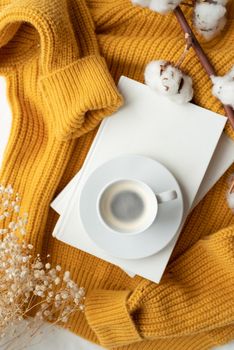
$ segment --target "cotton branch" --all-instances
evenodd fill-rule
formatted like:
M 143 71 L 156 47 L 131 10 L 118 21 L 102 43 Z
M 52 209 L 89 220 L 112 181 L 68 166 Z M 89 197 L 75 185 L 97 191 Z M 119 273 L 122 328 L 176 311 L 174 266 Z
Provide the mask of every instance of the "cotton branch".
M 181 27 L 185 34 L 187 34 L 191 39 L 191 45 L 195 51 L 202 65 L 206 72 L 209 76 L 216 76 L 216 73 L 213 67 L 205 53 L 195 36 L 184 15 L 180 7 L 177 7 L 174 11 L 176 17 Z M 227 105 L 223 105 L 226 114 L 228 118 L 233 129 L 234 131 L 234 111 L 232 107 Z

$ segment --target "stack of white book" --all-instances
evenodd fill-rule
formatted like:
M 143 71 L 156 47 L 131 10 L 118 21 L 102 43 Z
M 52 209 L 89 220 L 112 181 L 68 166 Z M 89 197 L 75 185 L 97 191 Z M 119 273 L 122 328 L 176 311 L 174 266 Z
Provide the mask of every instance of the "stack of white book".
M 89 175 L 103 163 L 115 157 L 126 154 L 138 154 L 152 158 L 164 164 L 174 175 L 178 181 L 182 190 L 184 199 L 184 214 L 183 223 L 191 210 L 205 195 L 234 161 L 234 142 L 223 133 L 224 128 L 227 118 L 197 106 L 191 103 L 184 105 L 178 105 L 162 96 L 157 94 L 144 85 L 125 77 L 121 77 L 118 87 L 124 98 L 125 102 L 124 106 L 116 113 L 102 122 L 94 141 L 81 170 L 53 202 L 52 207 L 61 215 L 53 232 L 54 237 L 68 244 L 107 261 L 120 267 L 132 276 L 136 274 L 158 283 L 161 278 L 179 236 L 180 231 L 165 248 L 154 255 L 141 259 L 120 259 L 112 256 L 97 246 L 89 237 L 85 231 L 80 220 L 78 207 L 81 190 Z

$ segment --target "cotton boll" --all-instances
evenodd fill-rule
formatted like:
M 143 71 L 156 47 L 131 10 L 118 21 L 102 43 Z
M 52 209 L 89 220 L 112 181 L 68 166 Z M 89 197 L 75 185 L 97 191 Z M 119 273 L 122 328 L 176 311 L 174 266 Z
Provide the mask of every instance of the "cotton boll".
M 234 107 L 234 81 L 232 82 L 218 83 L 218 89 L 217 94 L 214 86 L 213 90 L 213 94 L 218 98 L 219 98 L 222 103 L 226 105 L 230 105 L 233 109 Z
M 168 12 L 172 11 L 180 4 L 181 0 L 151 0 L 149 8 L 154 11 L 159 13 L 164 14 Z
M 230 79 L 234 79 L 234 66 L 233 66 L 229 73 L 228 74 L 228 75 Z
M 149 7 L 151 0 L 131 0 L 134 5 L 139 5 L 143 7 Z
M 165 95 L 172 99 L 178 103 L 185 103 L 191 100 L 193 95 L 192 82 L 191 78 L 183 74 L 182 71 L 168 62 L 161 60 L 151 62 L 146 66 L 145 73 L 145 81 L 148 86 L 152 89 L 157 91 L 164 95 Z
M 234 68 L 232 68 L 232 70 L 224 76 L 222 77 L 211 77 L 213 84 L 212 92 L 214 96 L 216 96 L 223 104 L 232 106 L 234 109 Z
M 219 99 L 223 104 L 232 106 L 234 109 L 234 81 L 232 81 L 225 77 L 212 77 L 213 85 L 214 83 L 212 90 L 213 95 Z
M 229 0 L 214 0 L 215 3 L 221 5 L 226 6 L 226 4 L 227 4 Z
M 147 85 L 165 95 L 170 95 L 175 94 L 178 92 L 181 79 L 182 79 L 182 72 L 177 68 L 165 61 L 159 60 L 161 61 L 156 61 L 150 62 L 147 66 L 145 70 L 145 81 Z
M 212 38 L 216 35 L 218 35 L 224 28 L 227 22 L 227 19 L 225 15 L 218 21 L 218 22 L 216 27 L 213 32 L 213 36 L 210 37 Z M 210 40 L 209 38 L 206 40 Z
M 131 0 L 133 4 L 142 6 L 143 7 L 147 7 L 154 11 L 159 13 L 164 14 L 168 12 L 172 11 L 179 5 L 182 0 Z
M 161 85 L 161 73 L 162 67 L 166 65 L 167 63 L 167 62 L 163 60 L 159 60 L 157 61 L 153 61 L 146 65 L 145 72 L 144 71 L 145 82 L 150 88 L 154 90 L 158 90 Z
M 179 104 L 182 104 L 187 103 L 192 100 L 193 96 L 193 92 L 192 79 L 188 76 L 184 74 L 183 77 L 183 79 L 179 92 L 171 97 L 172 100 Z
M 197 29 L 207 40 L 211 39 L 223 29 L 226 23 L 226 19 L 225 16 L 226 12 L 226 8 L 222 5 L 216 3 L 201 2 L 203 3 L 197 3 L 195 7 L 194 14 L 194 23 Z
M 173 95 L 177 94 L 180 89 L 181 85 L 181 82 L 183 78 L 183 73 L 177 68 L 169 64 L 169 65 L 162 69 L 161 74 L 161 80 L 162 92 L 163 90 L 165 94 L 169 95 Z
M 216 4 L 204 2 L 196 4 L 195 9 L 195 18 L 197 26 L 202 29 L 209 30 L 209 29 L 214 27 L 220 19 L 224 17 L 226 13 L 226 9 L 224 6 Z
M 219 20 L 216 26 L 216 27 L 211 30 L 207 31 L 198 30 L 203 37 L 208 41 L 212 39 L 221 32 L 224 28 L 227 22 L 227 20 L 225 16 Z

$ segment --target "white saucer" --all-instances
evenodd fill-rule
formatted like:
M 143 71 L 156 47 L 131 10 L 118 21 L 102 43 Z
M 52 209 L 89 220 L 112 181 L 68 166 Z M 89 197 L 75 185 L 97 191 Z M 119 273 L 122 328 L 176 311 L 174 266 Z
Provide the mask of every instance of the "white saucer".
M 81 192 L 79 204 L 80 217 L 85 230 L 89 237 L 101 248 L 113 256 L 126 259 L 137 259 L 147 257 L 156 253 L 165 247 L 172 239 L 176 234 L 181 224 L 183 216 L 183 198 L 181 190 L 178 183 L 175 178 L 164 165 L 150 158 L 139 155 L 125 155 L 111 160 L 98 167 L 87 179 Z M 176 190 L 178 195 L 178 199 L 166 203 L 160 204 L 158 214 L 156 220 L 147 230 L 140 234 L 134 235 L 119 234 L 105 226 L 100 219 L 96 208 L 97 198 L 102 188 L 111 181 L 124 178 L 130 178 L 142 181 L 149 185 L 157 194 L 169 190 Z

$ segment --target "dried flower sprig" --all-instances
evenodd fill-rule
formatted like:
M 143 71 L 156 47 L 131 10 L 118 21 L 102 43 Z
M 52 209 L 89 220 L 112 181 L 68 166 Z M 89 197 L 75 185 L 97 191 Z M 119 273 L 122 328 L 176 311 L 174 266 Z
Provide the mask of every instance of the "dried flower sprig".
M 0 216 L 3 226 L 0 230 L 1 239 L 0 244 L 0 348 L 5 350 L 16 349 L 16 344 L 18 349 L 23 348 L 45 331 L 45 321 L 51 322 L 47 328 L 55 324 L 66 324 L 70 316 L 76 312 L 84 310 L 84 305 L 85 293 L 84 288 L 80 288 L 71 278 L 69 270 L 63 273 L 60 264 L 53 268 L 49 261 L 49 255 L 44 263 L 39 253 L 35 258 L 33 255 L 33 246 L 25 240 L 27 219 L 27 215 L 19 216 L 20 206 L 20 199 L 18 193 L 15 194 L 11 186 L 6 186 L 0 185 Z M 11 222 L 5 227 L 6 218 L 16 215 L 16 220 Z
M 0 184 L 0 222 L 3 221 L 9 217 L 16 213 L 19 213 L 20 209 L 20 198 L 18 193 L 14 193 L 13 189 L 11 185 L 9 185 L 5 187 L 4 186 Z M 5 234 L 9 232 L 9 230 L 13 230 L 20 229 L 20 233 L 25 234 L 24 229 L 24 227 L 27 221 L 27 215 L 23 215 L 25 216 L 22 218 L 18 218 L 18 220 L 17 225 L 13 223 L 10 224 L 7 228 L 5 227 L 0 229 L 0 234 Z

